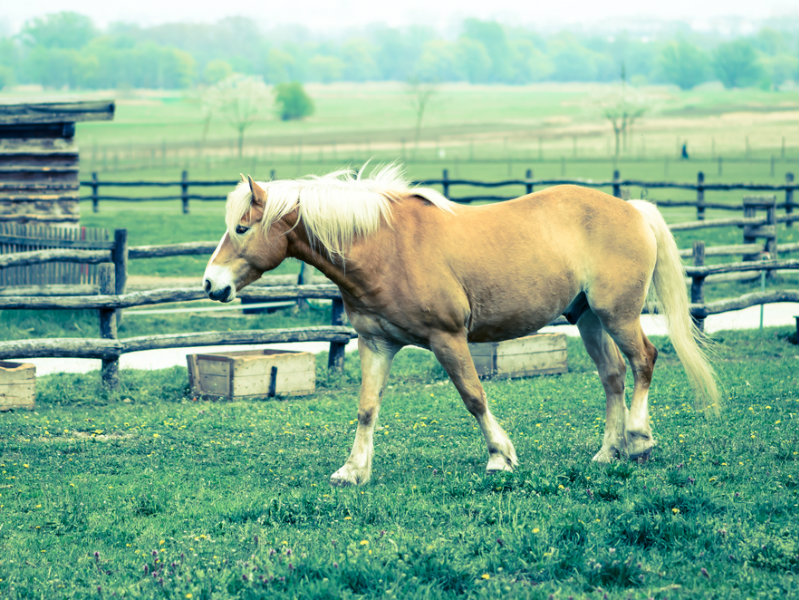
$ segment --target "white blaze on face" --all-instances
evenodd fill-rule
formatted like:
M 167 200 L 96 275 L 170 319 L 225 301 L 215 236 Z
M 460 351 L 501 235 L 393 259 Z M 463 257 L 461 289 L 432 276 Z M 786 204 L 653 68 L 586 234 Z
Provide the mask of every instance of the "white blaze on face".
M 204 289 L 211 299 L 226 302 L 232 301 L 236 296 L 236 288 L 232 270 L 228 266 L 214 264 L 217 256 L 228 235 L 226 232 L 220 241 L 209 262 L 206 268 L 203 278 Z

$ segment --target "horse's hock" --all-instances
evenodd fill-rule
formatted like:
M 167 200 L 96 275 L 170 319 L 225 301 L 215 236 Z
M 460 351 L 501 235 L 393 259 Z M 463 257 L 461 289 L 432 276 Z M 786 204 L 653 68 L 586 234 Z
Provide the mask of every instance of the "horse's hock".
M 192 393 L 201 398 L 223 398 L 229 400 L 281 396 L 292 396 L 313 394 L 315 390 L 315 356 L 309 352 L 284 351 L 263 349 L 258 350 L 235 351 L 209 354 L 192 354 L 187 356 L 190 386 Z
M 562 333 L 540 333 L 501 342 L 475 343 L 468 344 L 478 373 L 481 378 L 501 377 L 520 377 L 536 375 L 565 373 L 568 369 L 567 360 L 566 335 Z

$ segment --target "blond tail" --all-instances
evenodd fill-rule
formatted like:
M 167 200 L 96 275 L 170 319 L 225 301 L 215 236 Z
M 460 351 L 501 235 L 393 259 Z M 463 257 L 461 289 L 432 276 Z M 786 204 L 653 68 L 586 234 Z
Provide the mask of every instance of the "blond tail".
M 643 216 L 654 232 L 657 242 L 657 260 L 653 277 L 654 289 L 660 305 L 660 312 L 666 315 L 671 340 L 678 356 L 696 393 L 698 405 L 706 412 L 718 413 L 720 405 L 720 394 L 717 384 L 717 378 L 701 345 L 705 341 L 704 334 L 696 328 L 690 316 L 690 307 L 685 282 L 683 268 L 676 243 L 666 223 L 657 208 L 649 202 L 636 200 L 630 202 Z

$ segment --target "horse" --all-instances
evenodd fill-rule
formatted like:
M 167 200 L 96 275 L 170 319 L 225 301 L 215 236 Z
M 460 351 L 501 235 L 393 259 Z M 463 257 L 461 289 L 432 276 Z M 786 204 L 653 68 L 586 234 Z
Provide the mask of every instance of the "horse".
M 646 460 L 655 445 L 648 412 L 648 393 L 658 352 L 641 329 L 640 317 L 651 284 L 668 323 L 671 340 L 701 406 L 716 408 L 720 400 L 716 377 L 690 316 L 684 273 L 675 241 L 657 207 L 645 201 L 624 201 L 601 191 L 573 185 L 560 185 L 507 201 L 477 206 L 457 204 L 431 188 L 410 186 L 397 164 L 373 170 L 368 178 L 348 170 L 284 181 L 256 182 L 245 176 L 226 198 L 226 229 L 204 272 L 204 289 L 211 300 L 233 302 L 238 291 L 292 256 L 316 268 L 338 286 L 349 321 L 357 333 L 362 376 L 354 442 L 347 462 L 330 477 L 333 485 L 363 484 L 371 478 L 374 430 L 393 357 L 402 346 L 416 345 L 433 351 L 481 429 L 488 451 L 487 471 L 512 471 L 519 463 L 513 443 L 492 414 L 467 343 L 506 340 L 535 332 L 561 315 L 576 324 L 588 353 L 595 363 L 606 397 L 606 423 L 602 443 L 593 460 L 603 464 L 619 459 Z M 633 372 L 633 391 L 629 409 L 625 401 L 625 357 Z

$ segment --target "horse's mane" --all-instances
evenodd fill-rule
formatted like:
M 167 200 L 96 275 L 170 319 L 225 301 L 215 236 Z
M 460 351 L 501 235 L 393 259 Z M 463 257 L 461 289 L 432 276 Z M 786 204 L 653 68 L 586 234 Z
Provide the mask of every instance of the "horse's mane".
M 452 212 L 452 202 L 433 189 L 412 187 L 405 178 L 399 166 L 393 164 L 374 170 L 367 179 L 351 170 L 336 171 L 323 176 L 315 176 L 294 180 L 282 180 L 258 183 L 266 192 L 266 200 L 261 225 L 266 233 L 271 225 L 295 209 L 299 208 L 299 218 L 304 224 L 313 244 L 317 244 L 331 254 L 341 254 L 349 248 L 356 237 L 368 236 L 378 230 L 383 222 L 391 225 L 391 204 L 409 195 L 419 196 L 440 209 Z M 230 237 L 236 237 L 235 228 L 250 206 L 251 194 L 248 182 L 242 182 L 228 195 L 226 209 L 226 223 Z

